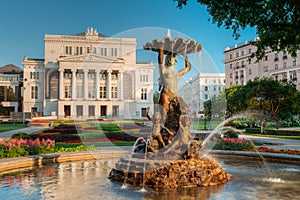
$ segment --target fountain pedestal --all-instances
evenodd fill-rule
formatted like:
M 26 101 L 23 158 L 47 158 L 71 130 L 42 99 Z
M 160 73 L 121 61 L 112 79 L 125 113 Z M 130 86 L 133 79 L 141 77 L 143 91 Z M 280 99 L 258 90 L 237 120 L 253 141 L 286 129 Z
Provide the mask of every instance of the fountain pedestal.
M 140 158 L 134 158 L 127 156 L 128 157 L 123 157 L 116 163 L 116 167 L 110 172 L 109 178 L 114 181 L 122 183 L 127 183 L 134 186 L 142 187 L 146 186 L 154 188 L 178 188 L 208 186 L 223 184 L 231 179 L 231 175 L 227 173 L 215 159 L 206 157 L 193 158 L 184 160 L 185 159 L 176 160 L 163 158 L 159 159 L 158 158 L 145 160 Z

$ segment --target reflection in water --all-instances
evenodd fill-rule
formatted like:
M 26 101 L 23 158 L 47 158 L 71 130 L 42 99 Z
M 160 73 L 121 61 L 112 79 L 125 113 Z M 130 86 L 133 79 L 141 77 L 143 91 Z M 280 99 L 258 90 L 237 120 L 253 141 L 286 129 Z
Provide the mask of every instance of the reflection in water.
M 261 161 L 254 160 L 236 159 L 222 158 L 224 159 L 218 159 L 220 163 L 233 177 L 231 181 L 219 186 L 194 188 L 189 188 L 173 190 L 153 190 L 148 188 L 146 193 L 137 192 L 140 188 L 129 187 L 123 191 L 120 185 L 110 181 L 107 177 L 116 160 L 103 160 L 83 162 L 78 162 L 55 164 L 45 166 L 24 172 L 14 173 L 0 177 L 0 199 L 100 199 L 178 199 L 192 199 L 203 200 L 208 199 L 212 200 L 225 199 L 300 199 L 300 195 L 298 192 L 300 185 L 300 171 L 298 166 L 272 163 L 268 163 L 268 167 L 272 172 L 267 172 L 266 168 Z

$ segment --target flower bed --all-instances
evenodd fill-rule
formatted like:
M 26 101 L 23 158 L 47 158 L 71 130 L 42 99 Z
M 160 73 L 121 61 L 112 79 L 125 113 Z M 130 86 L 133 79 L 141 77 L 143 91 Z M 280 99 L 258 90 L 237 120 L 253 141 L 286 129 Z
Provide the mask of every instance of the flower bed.
M 99 142 L 120 142 L 121 140 L 116 139 L 100 138 L 98 139 L 82 140 L 70 140 L 63 142 L 66 143 L 84 143 Z
M 34 140 L 29 139 L 19 139 L 13 138 L 5 142 L 2 138 L 0 141 L 0 158 L 5 158 L 23 156 L 40 154 L 41 153 L 53 153 L 55 144 L 54 140 L 47 139 L 47 140 L 43 139 L 41 140 L 38 138 Z
M 281 150 L 269 148 L 267 147 L 260 147 L 256 148 L 250 151 L 260 152 L 264 152 L 277 153 L 292 154 L 296 155 L 300 155 L 300 150 L 291 150 L 289 149 L 285 150 L 281 149 Z

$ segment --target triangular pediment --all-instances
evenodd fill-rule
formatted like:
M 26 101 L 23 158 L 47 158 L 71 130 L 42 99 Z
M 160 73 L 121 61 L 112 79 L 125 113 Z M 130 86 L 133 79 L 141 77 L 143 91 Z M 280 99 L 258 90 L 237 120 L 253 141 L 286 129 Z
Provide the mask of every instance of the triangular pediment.
M 105 56 L 97 54 L 89 53 L 91 54 L 82 55 L 78 55 L 62 57 L 57 60 L 60 62 L 95 62 L 110 63 L 114 62 L 115 63 L 123 63 L 126 61 L 122 58 L 117 58 Z

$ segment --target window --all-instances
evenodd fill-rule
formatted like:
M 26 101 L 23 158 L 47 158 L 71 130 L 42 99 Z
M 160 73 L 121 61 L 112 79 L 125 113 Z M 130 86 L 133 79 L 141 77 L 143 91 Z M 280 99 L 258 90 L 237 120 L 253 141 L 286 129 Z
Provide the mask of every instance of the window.
M 31 107 L 31 113 L 33 113 L 37 112 L 37 107 Z
M 147 88 L 142 88 L 141 91 L 141 100 L 147 100 Z
M 249 48 L 248 53 L 249 54 L 253 53 L 252 52 L 251 48 Z
M 100 80 L 106 80 L 107 76 L 107 74 L 104 70 L 103 72 L 100 72 Z
M 117 48 L 112 48 L 111 51 L 111 56 L 113 57 L 117 57 Z
M 239 52 L 236 52 L 236 57 L 239 57 Z
M 31 99 L 38 99 L 38 87 L 36 86 L 31 86 Z
M 244 67 L 244 61 L 241 62 L 242 67 Z
M 292 66 L 296 66 L 296 60 L 293 60 L 292 62 Z
M 214 86 L 213 91 L 216 91 L 216 86 Z
M 147 108 L 141 108 L 141 117 L 147 117 Z
M 148 82 L 148 75 L 140 75 L 140 82 Z
M 208 98 L 208 94 L 205 94 L 205 100 L 209 99 Z
M 82 117 L 83 115 L 83 106 L 81 105 L 77 105 L 76 108 L 77 117 Z
M 82 55 L 83 53 L 83 47 L 80 47 L 79 50 L 79 54 Z
M 285 50 L 283 53 L 283 59 L 287 59 L 287 52 Z
M 82 80 L 83 76 L 83 72 L 82 71 L 78 71 L 76 74 L 76 78 L 81 78 Z
M 232 59 L 232 54 L 230 54 L 230 59 Z
M 66 78 L 71 79 L 72 75 L 71 71 L 65 71 L 64 74 L 64 78 Z
M 30 79 L 39 79 L 39 72 L 30 72 Z
M 76 89 L 76 97 L 79 98 L 83 98 L 84 96 L 84 87 L 82 86 L 77 86 Z
M 89 105 L 88 108 L 88 116 L 92 117 L 95 116 L 95 106 L 93 105 Z
M 88 98 L 95 98 L 95 90 L 94 86 L 88 86 Z
M 244 56 L 244 51 L 241 51 L 241 56 Z
M 111 87 L 111 98 L 118 98 L 118 94 L 117 87 Z
M 72 55 L 72 47 L 70 46 L 66 46 L 65 49 L 65 54 L 68 55 Z
M 107 56 L 107 48 L 101 48 L 101 55 Z
M 107 106 L 105 105 L 101 105 L 100 108 L 100 114 L 102 117 L 106 117 L 107 115 Z
M 208 86 L 205 86 L 205 89 L 203 90 L 208 91 Z
M 114 118 L 119 116 L 119 106 L 112 106 L 112 117 Z
M 99 92 L 100 90 L 100 94 L 99 97 L 102 98 L 106 98 L 106 87 L 100 87 Z
M 230 73 L 230 78 L 232 78 L 232 73 Z
M 275 56 L 274 61 L 278 61 L 279 60 L 278 55 L 278 53 L 275 53 L 274 56 Z
M 77 55 L 79 54 L 79 47 L 75 47 L 75 48 L 74 52 L 75 50 L 74 54 Z
M 286 64 L 288 63 L 284 62 L 283 63 L 283 68 L 286 68 Z
M 230 64 L 230 69 L 232 69 L 232 64 Z
M 95 77 L 95 73 L 93 72 L 88 72 L 88 78 L 90 78 L 94 79 Z
M 71 98 L 71 93 L 72 89 L 71 86 L 65 86 L 65 98 Z
M 268 56 L 266 54 L 264 57 L 264 61 L 268 61 Z
M 251 59 L 249 58 L 248 60 L 248 64 L 251 64 Z
M 268 66 L 264 66 L 263 69 L 264 72 L 268 72 Z
M 114 71 L 113 71 L 111 75 L 111 79 L 114 80 L 118 80 L 118 72 Z
M 252 69 L 250 67 L 249 71 L 249 75 L 253 74 L 252 73 Z

